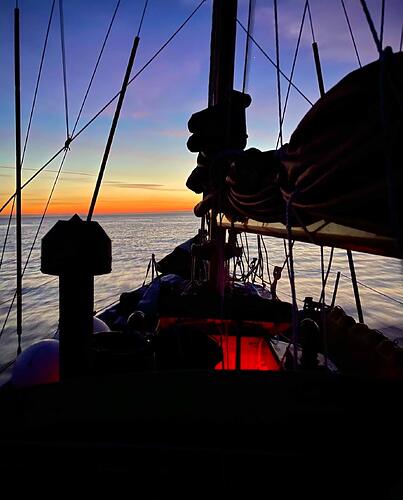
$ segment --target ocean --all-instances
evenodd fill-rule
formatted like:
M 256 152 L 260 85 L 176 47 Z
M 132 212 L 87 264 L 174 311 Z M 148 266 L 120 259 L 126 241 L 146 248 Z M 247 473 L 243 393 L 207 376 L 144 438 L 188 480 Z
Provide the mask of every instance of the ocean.
M 95 217 L 112 240 L 112 274 L 95 277 L 95 310 L 98 311 L 119 300 L 120 293 L 134 289 L 143 283 L 152 252 L 158 260 L 170 252 L 179 244 L 195 235 L 201 223 L 192 213 L 177 212 L 175 213 L 107 215 Z M 369 327 L 381 330 L 384 334 L 403 345 L 403 306 L 402 263 L 399 259 L 384 258 L 354 252 L 356 271 L 365 321 Z M 24 276 L 23 287 L 23 328 L 22 349 L 41 339 L 51 337 L 57 328 L 58 318 L 58 278 L 42 274 L 40 270 L 40 240 L 60 217 L 50 216 L 45 219 Z M 294 255 L 297 295 L 300 306 L 305 296 L 311 296 L 318 301 L 321 290 L 320 248 L 307 244 L 297 242 L 294 246 Z M 335 250 L 326 292 L 329 303 L 332 295 L 336 274 L 339 270 L 341 274 L 336 303 L 357 320 L 356 311 L 346 252 L 342 250 Z M 0 332 L 2 331 L 15 290 L 15 225 L 13 220 L 0 272 Z M 15 305 L 0 338 L 0 368 L 15 358 L 17 349 Z M 282 266 L 284 262 L 284 248 L 282 239 L 265 238 L 269 268 L 272 272 L 274 266 Z M 23 221 L 23 264 L 25 262 L 40 220 L 39 216 L 24 216 Z M 277 288 L 280 299 L 289 301 L 291 296 L 286 266 Z M 257 236 L 248 234 L 248 247 L 250 259 L 257 256 Z M 0 253 L 2 248 L 9 217 L 0 217 Z M 329 256 L 329 249 L 325 249 L 325 264 Z

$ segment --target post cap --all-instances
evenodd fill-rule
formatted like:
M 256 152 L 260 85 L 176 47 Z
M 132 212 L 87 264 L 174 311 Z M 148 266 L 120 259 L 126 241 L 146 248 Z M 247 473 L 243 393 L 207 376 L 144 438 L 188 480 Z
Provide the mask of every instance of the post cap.
M 66 221 L 60 220 L 56 223 L 42 239 L 41 256 L 41 272 L 45 274 L 58 275 L 58 276 L 69 273 L 83 273 L 87 275 L 100 275 L 110 273 L 112 261 L 111 240 L 100 225 L 100 224 L 94 221 L 84 221 L 76 213 L 72 218 Z

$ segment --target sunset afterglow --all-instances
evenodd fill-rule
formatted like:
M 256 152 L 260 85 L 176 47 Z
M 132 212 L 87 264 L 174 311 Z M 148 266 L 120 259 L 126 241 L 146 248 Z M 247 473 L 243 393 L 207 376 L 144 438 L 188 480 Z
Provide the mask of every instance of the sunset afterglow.
M 113 213 L 191 210 L 199 198 L 184 187 L 187 177 L 195 165 L 196 157 L 186 149 L 188 118 L 207 105 L 211 11 L 211 2 L 207 0 L 184 28 L 128 88 L 95 213 Z M 116 3 L 112 0 L 87 1 L 69 0 L 64 2 L 64 9 L 69 131 L 71 133 Z M 59 20 L 56 3 L 24 164 L 23 182 L 47 161 L 66 141 L 66 128 Z M 48 209 L 49 214 L 87 213 L 116 104 L 116 100 L 72 143 Z M 76 131 L 80 130 L 120 89 L 133 37 L 137 32 L 144 2 L 122 2 Z M 0 77 L 0 206 L 14 193 L 15 136 L 14 123 L 13 1 L 5 0 L 0 5 L 0 56 L 2 67 Z M 340 3 L 312 0 L 311 5 L 316 37 L 320 50 L 326 89 L 330 87 L 358 65 Z M 253 47 L 247 89 L 254 100 L 247 113 L 249 140 L 248 146 L 269 149 L 276 147 L 278 128 L 276 72 L 261 51 Z M 34 2 L 20 0 L 21 20 L 22 130 L 24 141 L 52 0 Z M 196 0 L 151 0 L 142 26 L 139 48 L 132 75 L 136 74 L 171 36 L 200 2 Z M 286 75 L 290 73 L 304 2 L 288 0 L 279 4 L 281 65 Z M 318 99 L 318 91 L 311 47 L 311 30 L 306 19 L 294 79 L 295 83 L 312 103 Z M 60 154 L 23 192 L 23 209 L 25 214 L 42 214 L 60 164 Z M 257 1 L 253 35 L 270 57 L 275 58 L 272 1 Z M 346 2 L 363 64 L 373 61 L 378 55 L 358 2 Z M 384 44 L 399 49 L 402 9 L 400 0 L 389 0 L 386 7 Z M 291 90 L 284 125 L 285 141 L 310 106 L 295 90 Z M 239 28 L 237 38 L 237 52 L 235 88 L 242 89 L 245 35 Z M 375 24 L 380 24 L 380 3 L 374 0 L 368 2 Z M 248 1 L 239 1 L 238 19 L 246 25 Z M 287 81 L 282 79 L 282 103 L 287 92 Z M 9 213 L 10 205 L 0 215 Z

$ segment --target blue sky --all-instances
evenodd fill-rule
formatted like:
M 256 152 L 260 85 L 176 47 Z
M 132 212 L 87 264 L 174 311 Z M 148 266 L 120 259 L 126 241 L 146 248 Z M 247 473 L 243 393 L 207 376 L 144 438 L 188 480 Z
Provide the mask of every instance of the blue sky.
M 98 212 L 181 209 L 189 209 L 198 199 L 184 188 L 187 176 L 194 166 L 195 157 L 186 150 L 187 122 L 192 113 L 206 106 L 208 82 L 211 4 L 208 0 L 172 42 L 128 89 L 98 205 Z M 65 35 L 70 129 L 74 122 L 117 0 L 64 0 Z M 57 151 L 66 139 L 58 5 L 57 1 L 25 163 L 24 180 L 28 177 Z M 50 212 L 72 213 L 85 210 L 88 205 L 101 159 L 114 110 L 113 104 L 71 146 L 61 179 L 55 192 Z M 144 4 L 143 0 L 122 0 L 114 25 L 79 125 L 84 125 L 120 88 L 133 37 L 136 33 Z M 13 191 L 14 139 L 13 54 L 13 1 L 3 0 L 0 6 L 0 202 L 4 202 Z M 326 89 L 358 66 L 340 1 L 336 0 L 310 0 L 316 39 L 319 45 Z M 278 130 L 276 80 L 276 71 L 258 49 L 252 47 L 248 89 L 254 101 L 248 111 L 249 146 L 267 149 L 275 147 Z M 22 107 L 23 137 L 26 130 L 41 53 L 52 0 L 20 0 L 21 29 Z M 200 2 L 192 0 L 149 0 L 133 74 L 154 54 Z M 279 5 L 281 68 L 289 74 L 304 4 L 304 0 L 280 0 Z M 314 102 L 319 97 L 311 49 L 312 37 L 307 17 L 305 23 L 294 82 Z M 253 35 L 270 57 L 275 58 L 273 0 L 257 0 Z M 345 0 L 356 38 L 361 59 L 364 64 L 376 59 L 376 51 L 359 0 Z M 48 195 L 55 173 L 47 171 L 24 190 L 25 213 L 40 213 Z M 403 16 L 403 6 L 400 0 L 386 0 L 384 43 L 398 50 Z M 310 105 L 292 89 L 283 133 L 287 139 Z M 238 29 L 235 88 L 242 88 L 243 60 L 245 34 Z M 381 0 L 372 0 L 368 3 L 376 28 L 380 26 Z M 237 17 L 245 24 L 248 2 L 240 0 Z M 286 94 L 287 82 L 282 78 L 282 95 Z M 57 160 L 48 167 L 49 171 L 58 169 Z

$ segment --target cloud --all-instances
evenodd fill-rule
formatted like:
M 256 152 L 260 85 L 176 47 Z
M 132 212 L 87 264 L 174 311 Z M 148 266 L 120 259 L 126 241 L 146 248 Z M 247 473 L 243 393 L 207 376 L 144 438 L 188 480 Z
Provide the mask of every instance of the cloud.
M 113 187 L 129 189 L 141 189 L 161 191 L 186 191 L 185 189 L 165 188 L 163 184 L 140 183 L 133 183 L 114 181 L 105 181 L 103 184 L 109 185 Z
M 151 113 L 147 111 L 135 111 L 127 113 L 127 115 L 133 118 L 140 119 L 148 117 L 152 114 Z
M 178 129 L 169 129 L 161 130 L 159 131 L 160 135 L 169 137 L 180 138 L 186 138 L 189 136 L 189 132 L 184 128 L 180 128 Z

